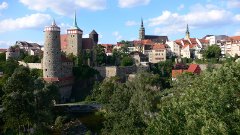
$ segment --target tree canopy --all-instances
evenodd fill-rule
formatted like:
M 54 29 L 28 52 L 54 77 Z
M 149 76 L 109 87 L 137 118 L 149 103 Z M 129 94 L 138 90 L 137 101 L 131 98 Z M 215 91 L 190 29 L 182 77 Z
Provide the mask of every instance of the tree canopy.
M 219 69 L 214 69 L 211 72 L 205 71 L 201 74 L 197 75 L 186 73 L 178 77 L 177 81 L 174 81 L 171 88 L 160 91 L 161 83 L 161 74 L 157 75 L 146 73 L 137 74 L 135 78 L 125 83 L 120 83 L 117 78 L 113 78 L 104 81 L 95 88 L 92 95 L 92 99 L 103 104 L 103 110 L 105 110 L 105 117 L 104 126 L 102 130 L 102 134 L 154 134 L 152 135 L 166 134 L 240 134 L 240 99 L 239 92 L 240 88 L 239 84 L 240 80 L 240 63 L 227 63 Z
M 45 125 L 51 121 L 51 108 L 53 104 L 52 100 L 57 99 L 58 95 L 58 90 L 56 86 L 50 84 L 46 84 L 41 80 L 37 79 L 31 75 L 30 70 L 24 67 L 21 67 L 16 69 L 12 75 L 7 81 L 4 85 L 3 89 L 4 93 L 3 98 L 3 117 L 5 122 L 4 129 L 11 129 L 16 132 L 20 133 L 25 131 L 36 124 L 38 128 L 44 125 Z
M 210 45 L 212 46 L 208 46 L 206 50 L 204 51 L 203 56 L 205 59 L 211 59 L 216 58 L 214 59 L 219 59 L 221 55 L 221 48 L 217 45 Z

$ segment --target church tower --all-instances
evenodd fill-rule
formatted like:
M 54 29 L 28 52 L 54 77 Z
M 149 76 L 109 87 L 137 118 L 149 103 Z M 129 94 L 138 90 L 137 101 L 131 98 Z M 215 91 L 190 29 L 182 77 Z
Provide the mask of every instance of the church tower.
M 186 34 L 185 39 L 190 39 L 190 34 L 188 24 L 187 25 Z
M 51 26 L 46 26 L 44 30 L 45 34 L 44 42 L 44 46 L 43 63 L 43 78 L 46 80 L 52 80 L 52 79 L 56 80 L 56 78 L 60 78 L 61 76 L 61 56 L 60 37 L 60 27 L 57 26 L 55 22 L 55 20 L 54 19 Z
M 83 31 L 78 27 L 76 17 L 76 11 L 75 14 L 74 19 L 73 26 L 72 28 L 67 30 L 67 42 L 68 44 L 66 53 L 68 54 L 72 54 L 71 53 L 76 56 L 78 56 L 80 53 L 82 49 L 82 37 Z
M 143 23 L 143 19 L 141 19 L 141 26 L 139 30 L 139 40 L 141 40 L 145 39 L 145 29 Z
M 89 34 L 89 38 L 93 39 L 93 40 L 96 46 L 98 43 L 98 33 L 94 30 Z

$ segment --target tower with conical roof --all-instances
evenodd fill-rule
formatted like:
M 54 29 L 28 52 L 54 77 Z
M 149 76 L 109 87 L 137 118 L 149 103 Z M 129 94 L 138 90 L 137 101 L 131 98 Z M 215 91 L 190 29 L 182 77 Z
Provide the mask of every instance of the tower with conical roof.
M 45 36 L 44 41 L 44 45 L 43 64 L 43 78 L 46 80 L 59 80 L 56 78 L 60 78 L 62 77 L 61 74 L 61 56 L 60 37 L 60 27 L 57 26 L 55 21 L 54 19 L 51 26 L 46 26 L 44 30 Z
M 188 25 L 187 23 L 186 34 L 185 39 L 190 39 L 190 34 Z
M 73 25 L 73 27 L 67 30 L 67 42 L 68 44 L 66 52 L 67 54 L 71 54 L 71 53 L 76 56 L 78 56 L 80 53 L 82 49 L 82 37 L 83 31 L 78 27 L 77 23 L 76 12 L 75 13 Z
M 95 30 L 91 30 L 93 31 L 89 34 L 89 38 L 93 39 L 93 40 L 96 46 L 98 43 L 98 34 Z
M 145 39 L 145 30 L 143 22 L 143 19 L 141 19 L 141 26 L 139 30 L 139 39 L 141 40 Z

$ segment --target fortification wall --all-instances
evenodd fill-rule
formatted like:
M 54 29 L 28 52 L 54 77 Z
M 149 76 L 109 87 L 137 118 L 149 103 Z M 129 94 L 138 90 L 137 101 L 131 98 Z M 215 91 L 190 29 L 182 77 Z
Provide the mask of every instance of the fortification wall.
M 18 61 L 19 65 L 21 65 L 27 67 L 31 69 L 42 69 L 42 63 L 26 63 L 22 61 Z
M 118 76 L 122 78 L 124 78 L 129 74 L 131 74 L 137 72 L 137 67 L 135 66 L 119 67 L 115 66 L 105 66 L 101 67 L 94 67 L 94 69 L 96 69 L 100 74 L 103 78 L 109 78 L 114 76 Z

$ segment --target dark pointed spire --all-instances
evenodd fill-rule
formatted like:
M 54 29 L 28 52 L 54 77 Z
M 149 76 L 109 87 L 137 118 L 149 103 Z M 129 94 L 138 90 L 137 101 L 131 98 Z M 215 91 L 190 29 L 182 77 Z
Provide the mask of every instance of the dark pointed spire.
M 53 17 L 52 26 L 57 26 L 54 18 Z
M 186 34 L 185 39 L 189 39 L 190 38 L 190 34 L 188 25 L 187 23 Z
M 144 27 L 143 20 L 141 17 L 141 27 Z
M 74 28 L 78 28 L 76 16 L 76 12 L 75 10 L 74 19 L 74 25 L 73 23 Z
M 189 34 L 190 33 L 189 30 L 188 23 L 187 26 L 186 33 Z

